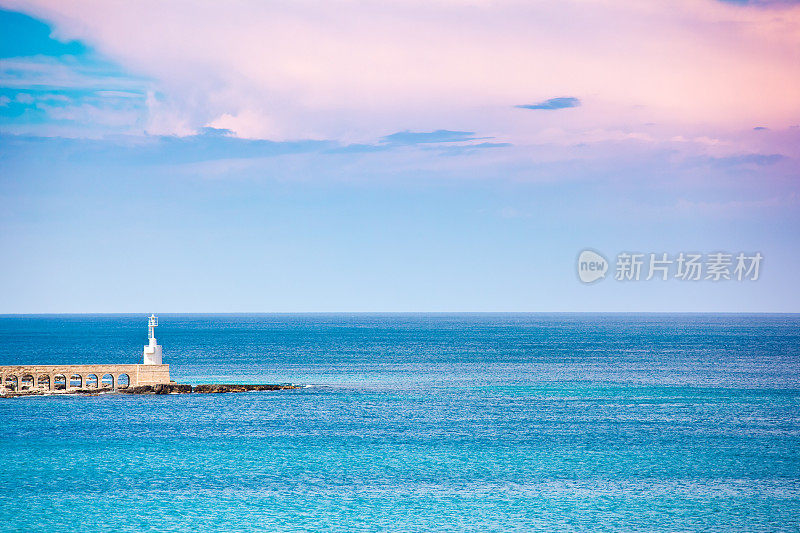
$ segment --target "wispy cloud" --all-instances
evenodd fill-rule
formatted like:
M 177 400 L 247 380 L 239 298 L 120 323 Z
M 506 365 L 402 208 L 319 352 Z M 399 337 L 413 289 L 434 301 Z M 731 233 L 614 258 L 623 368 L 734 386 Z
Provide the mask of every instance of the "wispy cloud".
M 766 167 L 775 165 L 788 160 L 789 158 L 782 154 L 739 153 L 723 156 L 713 156 L 705 155 L 685 158 L 685 163 L 692 166 L 711 166 L 723 169 L 728 168 L 753 167 Z
M 554 110 L 577 107 L 581 105 L 580 99 L 573 97 L 556 97 L 534 104 L 516 105 L 517 108 L 533 110 Z
M 433 143 L 445 143 L 469 141 L 479 139 L 475 136 L 475 132 L 444 130 L 442 129 L 430 132 L 421 132 L 403 131 L 382 137 L 380 141 L 391 144 L 401 144 L 405 145 Z
M 786 159 L 786 156 L 779 154 L 745 154 L 741 155 L 736 155 L 716 159 L 718 163 L 728 165 L 746 165 L 750 164 L 760 166 L 764 166 L 773 165 Z
M 353 154 L 385 151 L 405 147 L 419 146 L 425 149 L 435 150 L 447 155 L 458 155 L 467 154 L 484 149 L 510 147 L 513 143 L 501 142 L 472 142 L 492 138 L 490 137 L 477 137 L 473 131 L 458 131 L 441 129 L 429 132 L 422 132 L 402 131 L 381 137 L 377 143 L 356 143 L 339 146 L 329 149 L 329 153 L 348 153 Z

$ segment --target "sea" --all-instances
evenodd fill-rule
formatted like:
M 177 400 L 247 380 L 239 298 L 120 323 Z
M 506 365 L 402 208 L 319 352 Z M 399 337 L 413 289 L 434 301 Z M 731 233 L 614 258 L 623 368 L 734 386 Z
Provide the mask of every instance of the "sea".
M 59 396 L 0 399 L 0 531 L 405 531 L 800 531 L 800 315 L 626 314 L 224 314 L 220 315 L 160 315 L 156 334 L 173 379 L 180 383 L 295 383 L 300 389 L 224 394 Z M 147 315 L 0 316 L 0 365 L 138 363 L 147 339 Z

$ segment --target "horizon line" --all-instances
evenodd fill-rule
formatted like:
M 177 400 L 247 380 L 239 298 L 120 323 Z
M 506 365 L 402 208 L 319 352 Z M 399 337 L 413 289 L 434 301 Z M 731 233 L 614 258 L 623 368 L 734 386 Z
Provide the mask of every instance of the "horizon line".
M 666 315 L 800 315 L 800 311 L 251 311 L 217 312 L 208 311 L 168 312 L 155 313 L 150 312 L 50 312 L 0 313 L 0 318 L 34 316 L 127 316 L 140 315 L 147 316 L 154 314 L 158 316 L 195 315 L 332 315 L 479 315 L 602 315 L 655 315 L 659 314 Z

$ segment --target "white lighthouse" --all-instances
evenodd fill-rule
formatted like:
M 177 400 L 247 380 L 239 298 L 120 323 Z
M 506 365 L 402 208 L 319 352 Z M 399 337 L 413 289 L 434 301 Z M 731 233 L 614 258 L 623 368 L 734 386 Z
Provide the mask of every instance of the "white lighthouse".
M 144 347 L 144 365 L 162 365 L 162 346 L 158 345 L 155 336 L 155 329 L 158 325 L 158 318 L 154 315 L 149 316 L 148 329 L 149 344 Z

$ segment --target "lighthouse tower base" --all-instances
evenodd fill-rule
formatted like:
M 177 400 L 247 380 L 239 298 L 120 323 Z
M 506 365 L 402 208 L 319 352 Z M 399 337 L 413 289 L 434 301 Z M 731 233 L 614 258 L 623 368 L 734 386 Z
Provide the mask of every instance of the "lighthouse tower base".
M 156 343 L 156 339 L 152 337 L 149 345 L 144 346 L 144 353 L 143 351 L 145 365 L 162 365 L 162 346 L 157 344 Z

